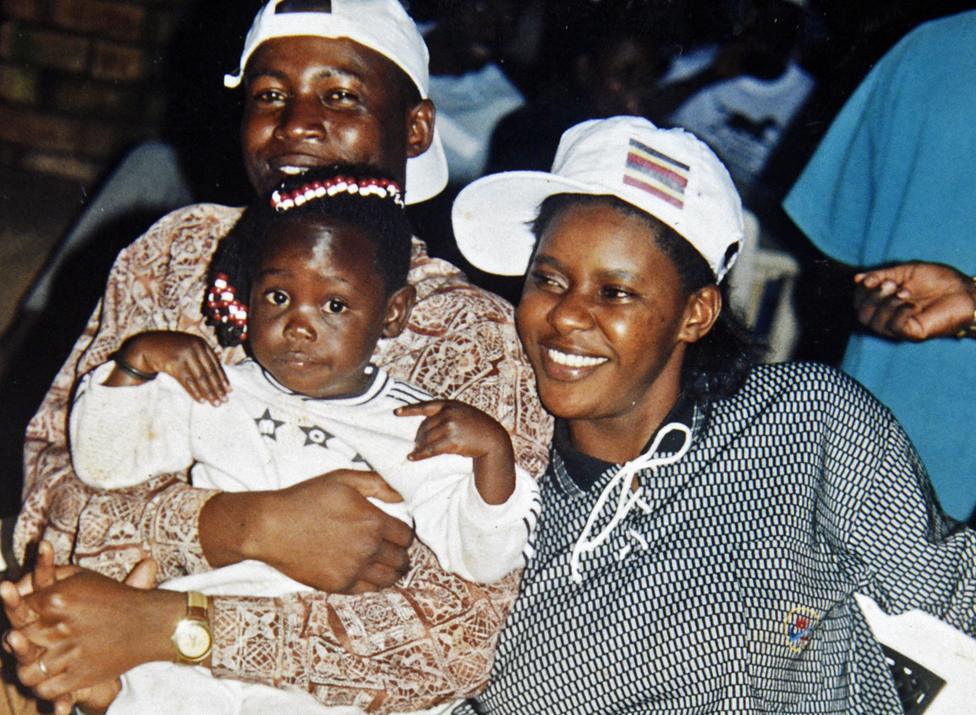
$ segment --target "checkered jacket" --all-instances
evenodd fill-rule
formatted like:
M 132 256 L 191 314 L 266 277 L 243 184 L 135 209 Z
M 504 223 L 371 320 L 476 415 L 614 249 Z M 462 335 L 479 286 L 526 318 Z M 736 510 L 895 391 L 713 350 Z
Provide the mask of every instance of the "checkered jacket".
M 976 633 L 976 532 L 949 530 L 916 452 L 891 414 L 861 387 L 838 371 L 814 364 L 759 365 L 736 396 L 713 405 L 707 414 L 691 406 L 683 420 L 691 429 L 687 453 L 675 462 L 641 470 L 637 501 L 600 544 L 579 558 L 579 584 L 572 578 L 571 557 L 582 533 L 590 545 L 615 514 L 620 485 L 609 484 L 620 468 L 575 453 L 559 428 L 549 471 L 544 481 L 542 515 L 533 543 L 535 554 L 525 573 L 519 597 L 503 632 L 487 692 L 454 710 L 456 714 L 610 713 L 902 713 L 888 666 L 854 600 L 854 592 L 867 593 L 891 613 L 919 607 L 972 634 Z M 657 450 L 664 462 L 685 439 L 672 432 Z M 587 530 L 586 521 L 607 488 L 610 495 Z

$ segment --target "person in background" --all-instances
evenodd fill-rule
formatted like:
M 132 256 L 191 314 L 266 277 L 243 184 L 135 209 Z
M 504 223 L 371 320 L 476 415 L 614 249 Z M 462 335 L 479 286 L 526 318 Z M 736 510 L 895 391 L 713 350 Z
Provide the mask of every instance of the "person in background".
M 494 0 L 490 2 L 454 3 L 447 6 L 445 14 L 424 35 L 431 54 L 430 94 L 438 109 L 438 130 L 441 135 L 450 172 L 450 183 L 458 188 L 483 174 L 493 128 L 502 117 L 524 104 L 525 99 L 520 89 L 507 72 L 505 50 L 515 33 L 521 10 L 515 0 Z
M 972 272 L 976 263 L 976 244 L 971 237 L 976 221 L 976 167 L 961 158 L 976 154 L 976 131 L 971 120 L 976 112 L 976 95 L 968 89 L 976 82 L 976 12 L 971 11 L 923 24 L 905 37 L 881 59 L 846 104 L 784 202 L 785 211 L 820 250 L 843 263 L 868 269 L 913 261 L 944 264 Z M 971 288 L 959 271 L 941 272 L 949 285 L 933 291 L 958 296 L 956 316 L 934 331 L 910 320 L 907 336 L 886 327 L 885 311 L 875 316 L 875 305 L 893 296 L 900 301 L 914 296 L 897 315 L 906 319 L 919 309 L 923 318 L 941 312 L 923 271 L 901 269 L 868 273 L 860 281 L 860 318 L 870 328 L 880 327 L 879 334 L 867 331 L 852 335 L 841 366 L 880 398 L 901 420 L 929 471 L 939 499 L 949 515 L 964 522 L 974 516 L 976 489 L 969 466 L 976 464 L 976 444 L 969 427 L 976 419 L 976 405 L 965 386 L 976 383 L 976 340 L 947 337 L 916 342 L 890 338 L 951 335 L 970 325 L 964 315 Z
M 668 59 L 649 36 L 650 29 L 630 14 L 614 18 L 606 18 L 594 27 L 592 22 L 584 28 L 578 28 L 567 38 L 559 35 L 570 47 L 569 57 L 553 71 L 556 75 L 547 85 L 547 91 L 504 117 L 497 125 L 492 135 L 486 173 L 519 170 L 547 170 L 563 132 L 581 121 L 623 114 L 644 115 L 645 103 L 655 83 L 667 67 Z
M 768 160 L 776 149 L 787 128 L 814 88 L 814 80 L 798 63 L 799 42 L 806 10 L 804 0 L 750 0 L 742 5 L 740 20 L 731 39 L 717 45 L 706 45 L 677 56 L 660 81 L 648 104 L 648 116 L 666 126 L 678 126 L 693 132 L 709 144 L 724 162 L 747 200 L 759 181 Z
M 153 329 L 181 330 L 214 340 L 198 309 L 211 256 L 240 216 L 242 210 L 205 203 L 170 213 L 118 257 L 103 299 L 28 430 L 25 497 L 15 536 L 19 558 L 43 537 L 51 542 L 58 563 L 74 562 L 111 578 L 87 572 L 44 588 L 31 602 L 36 609 L 57 600 L 75 615 L 75 626 L 108 622 L 105 637 L 86 641 L 89 684 L 109 682 L 135 664 L 131 650 L 153 649 L 139 615 L 162 598 L 159 591 L 138 591 L 118 583 L 149 550 L 164 579 L 255 558 L 320 591 L 279 599 L 219 597 L 212 603 L 212 671 L 217 675 L 305 690 L 324 699 L 402 710 L 420 707 L 478 689 L 487 675 L 495 640 L 517 590 L 515 577 L 486 588 L 440 572 L 430 551 L 411 540 L 411 529 L 368 502 L 364 495 L 396 498 L 376 474 L 325 475 L 280 491 L 227 493 L 190 487 L 184 474 L 161 477 L 131 491 L 98 493 L 85 486 L 71 470 L 65 435 L 68 399 L 79 376 L 108 359 L 129 335 Z M 241 136 L 247 176 L 258 194 L 272 190 L 283 178 L 337 162 L 375 165 L 404 185 L 408 205 L 436 195 L 448 181 L 427 89 L 427 50 L 411 19 L 396 0 L 334 0 L 320 3 L 271 0 L 259 13 L 246 39 L 239 69 L 224 80 L 245 94 Z M 414 240 L 408 280 L 418 294 L 409 323 L 398 338 L 380 340 L 373 360 L 395 377 L 410 380 L 429 392 L 484 408 L 510 432 L 517 462 L 532 475 L 543 469 L 551 422 L 538 403 L 531 371 L 517 340 L 509 304 L 472 286 L 454 266 L 427 256 L 423 242 Z M 52 697 L 65 680 L 48 681 L 37 658 L 50 643 L 30 645 L 13 634 L 5 640 L 22 661 L 17 675 L 41 697 Z M 10 584 L 3 589 L 8 616 L 15 625 L 39 617 Z M 397 581 L 410 565 L 413 570 L 398 590 L 367 596 L 334 595 L 385 587 Z M 348 639 L 364 623 L 388 638 Z M 244 352 L 239 348 L 220 351 L 223 363 L 239 362 Z M 26 591 L 34 583 L 28 575 L 20 584 Z

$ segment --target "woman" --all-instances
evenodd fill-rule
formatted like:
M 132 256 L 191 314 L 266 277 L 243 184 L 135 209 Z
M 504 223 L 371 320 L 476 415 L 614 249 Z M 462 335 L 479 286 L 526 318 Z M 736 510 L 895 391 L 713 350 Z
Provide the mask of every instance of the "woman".
M 507 622 L 487 691 L 455 713 L 902 712 L 884 655 L 852 598 L 855 591 L 867 593 L 892 612 L 919 607 L 976 634 L 976 539 L 970 530 L 951 534 L 915 452 L 893 417 L 856 383 L 832 369 L 812 364 L 752 365 L 722 301 L 721 282 L 743 241 L 740 201 L 724 167 L 704 144 L 681 130 L 659 130 L 643 119 L 620 117 L 577 125 L 563 136 L 552 173 L 525 172 L 495 175 L 474 183 L 459 196 L 454 210 L 456 238 L 469 260 L 481 268 L 512 274 L 529 269 L 516 321 L 545 407 L 558 419 L 540 519 L 518 600 Z

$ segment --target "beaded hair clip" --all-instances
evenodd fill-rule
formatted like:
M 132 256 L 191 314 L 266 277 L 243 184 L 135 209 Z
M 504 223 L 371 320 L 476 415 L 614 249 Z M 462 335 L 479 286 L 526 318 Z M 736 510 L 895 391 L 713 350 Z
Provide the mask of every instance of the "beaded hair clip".
M 395 182 L 384 179 L 355 179 L 339 176 L 320 181 L 313 181 L 285 194 L 275 189 L 271 196 L 271 205 L 276 211 L 283 212 L 300 206 L 309 201 L 327 196 L 331 197 L 341 193 L 345 193 L 362 196 L 376 196 L 382 199 L 390 199 L 401 208 L 405 206 L 400 186 Z
M 246 340 L 248 328 L 247 326 L 248 306 L 237 298 L 235 289 L 229 282 L 228 276 L 219 272 L 215 277 L 207 293 L 206 306 L 207 315 L 210 323 L 215 325 L 222 324 L 228 326 L 238 340 L 242 342 Z

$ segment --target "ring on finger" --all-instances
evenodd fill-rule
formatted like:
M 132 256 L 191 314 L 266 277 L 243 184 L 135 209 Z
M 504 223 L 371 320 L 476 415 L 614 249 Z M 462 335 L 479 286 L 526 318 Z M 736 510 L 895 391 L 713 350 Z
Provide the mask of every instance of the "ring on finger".
M 38 658 L 38 667 L 41 672 L 44 676 L 49 677 L 50 673 L 44 663 L 42 658 Z

